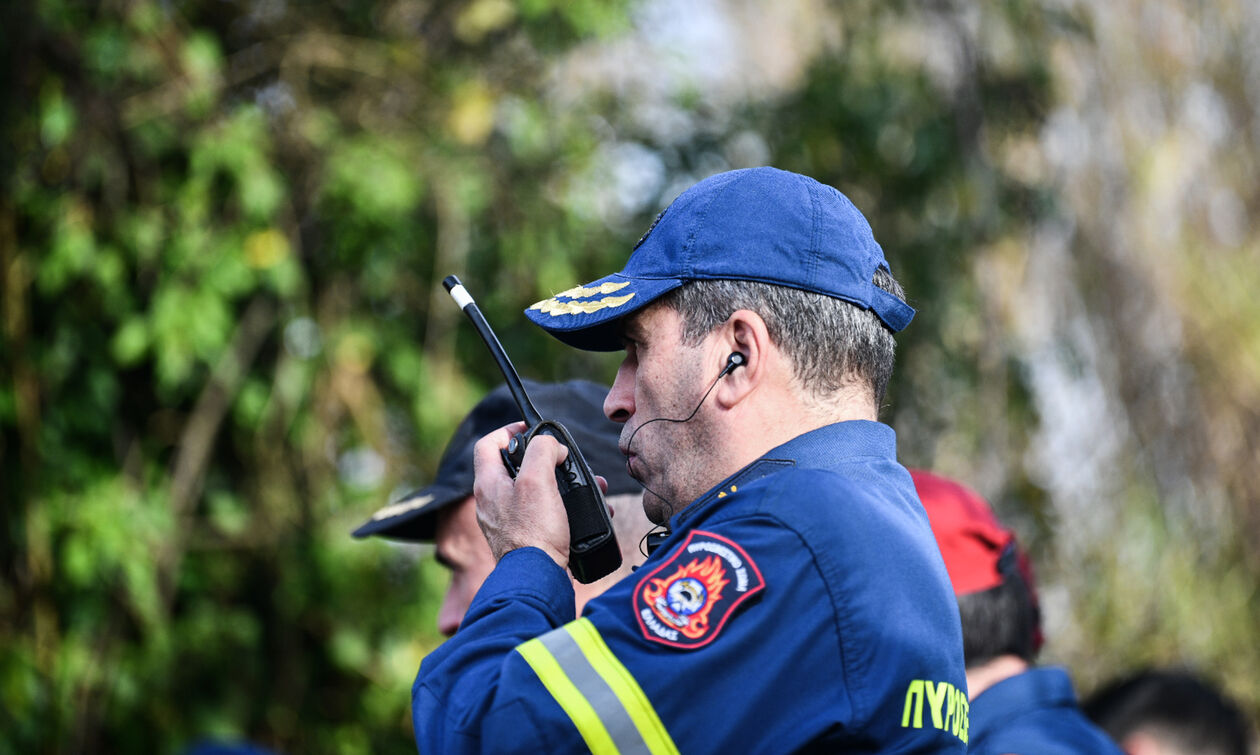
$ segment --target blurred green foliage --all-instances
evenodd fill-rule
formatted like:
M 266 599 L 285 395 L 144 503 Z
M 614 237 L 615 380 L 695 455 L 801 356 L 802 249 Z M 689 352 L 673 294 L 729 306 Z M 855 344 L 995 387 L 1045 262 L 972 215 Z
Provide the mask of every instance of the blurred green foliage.
M 535 189 L 587 155 L 590 143 L 567 133 L 578 126 L 536 107 L 546 61 L 584 38 L 615 33 L 626 18 L 618 4 L 532 2 L 299 4 L 195 2 L 66 3 L 49 0 L 6 9 L 6 164 L 3 206 L 4 378 L 0 385 L 4 496 L 0 646 L 0 752 L 171 751 L 203 737 L 252 738 L 290 752 L 410 751 L 408 689 L 420 658 L 439 641 L 431 625 L 443 577 L 416 549 L 353 542 L 347 532 L 398 488 L 429 475 L 449 430 L 494 379 L 491 366 L 456 354 L 444 297 L 432 302 L 437 277 L 456 270 L 485 295 L 486 310 L 506 324 L 537 292 L 538 259 L 564 247 L 591 270 L 614 253 L 589 254 L 598 242 Z M 527 104 L 510 130 L 495 133 L 495 105 L 509 95 Z M 522 363 L 545 366 L 549 344 L 533 338 Z M 505 256 L 503 238 L 532 252 L 501 265 L 474 262 Z
M 529 326 L 519 312 L 533 301 L 616 268 L 653 215 L 684 185 L 713 171 L 770 161 L 843 189 L 868 216 L 920 315 L 905 335 L 886 416 L 897 427 L 905 461 L 956 475 L 985 491 L 1047 566 L 1048 606 L 1068 609 L 1049 645 L 1090 686 L 1134 663 L 1183 661 L 1215 668 L 1252 710 L 1260 709 L 1256 564 L 1224 516 L 1190 538 L 1163 480 L 1157 441 L 1195 428 L 1156 426 L 1140 389 L 1151 377 L 1131 366 L 1156 362 L 1116 321 L 1127 280 L 1146 280 L 1089 213 L 1098 197 L 1077 192 L 1045 158 L 1049 136 L 1083 86 L 1075 69 L 1101 21 L 1077 7 L 1013 0 L 974 10 L 867 1 L 814 8 L 832 38 L 798 57 L 799 73 L 766 92 L 724 102 L 701 80 L 656 93 L 582 84 L 580 73 L 645 22 L 637 4 L 535 0 L 283 2 L 279 0 L 132 0 L 94 4 L 41 0 L 4 9 L 3 188 L 0 192 L 0 497 L 0 753 L 174 751 L 198 738 L 248 738 L 286 752 L 410 752 L 409 687 L 420 658 L 440 641 L 432 624 L 444 577 L 420 549 L 351 540 L 347 533 L 379 506 L 430 477 L 452 427 L 499 375 L 439 286 L 446 273 L 463 277 L 526 376 L 611 378 L 616 359 L 566 349 Z M 1085 377 L 1119 375 L 1116 397 L 1135 429 L 1116 497 L 1096 503 L 1099 535 L 1084 538 L 1037 459 L 1049 415 L 1041 371 L 1049 360 Z M 1189 263 L 1203 248 L 1188 236 L 1174 265 L 1187 285 L 1160 300 L 1194 336 L 1181 369 L 1198 371 L 1203 401 L 1236 418 L 1238 446 L 1221 446 L 1185 478 L 1245 504 L 1255 488 L 1233 469 L 1257 427 L 1253 402 L 1260 369 L 1225 367 L 1260 347 L 1252 335 L 1237 349 L 1212 335 L 1236 310 L 1199 303 L 1244 300 L 1248 288 L 1209 286 L 1201 267 L 1227 269 L 1255 247 L 1217 249 L 1206 266 Z M 1047 237 L 1066 227 L 1080 307 L 1098 333 L 1116 327 L 1111 362 L 1096 364 L 1066 336 L 1048 345 L 1031 336 Z M 619 184 L 626 165 L 656 180 Z M 1237 520 L 1255 529 L 1257 509 L 1240 504 Z M 656 78 L 654 61 L 630 58 Z

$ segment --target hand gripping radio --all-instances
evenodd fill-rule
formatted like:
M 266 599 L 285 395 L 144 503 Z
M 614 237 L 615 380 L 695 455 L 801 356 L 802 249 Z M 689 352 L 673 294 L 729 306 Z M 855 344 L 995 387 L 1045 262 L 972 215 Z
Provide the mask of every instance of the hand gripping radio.
M 568 449 L 567 459 L 554 470 L 557 486 L 566 510 L 570 534 L 569 568 L 577 580 L 586 585 L 612 572 L 621 565 L 621 555 L 604 497 L 588 464 L 567 429 L 559 422 L 543 418 L 530 399 L 519 376 L 498 339 L 470 295 L 455 275 L 444 278 L 443 284 L 456 303 L 472 322 L 503 373 L 506 383 L 529 429 L 524 434 L 516 434 L 501 453 L 506 470 L 515 478 L 523 461 L 527 444 L 539 434 L 553 437 Z

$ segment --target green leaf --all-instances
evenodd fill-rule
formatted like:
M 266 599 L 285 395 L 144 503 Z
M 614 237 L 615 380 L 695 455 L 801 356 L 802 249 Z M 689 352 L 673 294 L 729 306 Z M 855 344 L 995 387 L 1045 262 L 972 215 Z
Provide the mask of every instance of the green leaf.
M 101 84 L 107 85 L 112 84 L 125 65 L 129 55 L 129 47 L 127 40 L 118 27 L 110 25 L 89 30 L 83 42 L 85 64 Z
M 116 362 L 122 367 L 132 366 L 144 356 L 149 346 L 150 338 L 146 321 L 142 316 L 136 315 L 127 319 L 115 332 L 111 342 L 111 352 Z
M 369 644 L 362 633 L 349 627 L 344 627 L 335 632 L 331 638 L 330 649 L 333 659 L 344 668 L 354 670 L 361 670 L 366 666 L 372 654 Z
M 238 497 L 226 491 L 216 491 L 210 496 L 209 505 L 210 521 L 218 530 L 227 535 L 240 535 L 246 531 L 250 523 L 250 512 Z
M 98 576 L 97 563 L 87 536 L 81 533 L 72 533 L 65 541 L 61 550 L 61 566 L 63 574 L 69 584 L 80 587 L 88 585 Z
M 208 115 L 222 84 L 221 77 L 222 57 L 217 40 L 208 33 L 199 31 L 191 35 L 182 48 L 180 56 L 187 82 L 184 105 L 188 113 L 194 117 L 203 117 Z
M 41 97 L 40 108 L 40 135 L 45 146 L 50 148 L 62 145 L 71 135 L 76 124 L 76 115 L 74 107 L 63 95 L 60 86 L 51 85 L 46 87 Z
M 406 148 L 400 141 L 386 138 L 360 138 L 335 146 L 329 158 L 325 176 L 324 196 L 338 200 L 366 220 L 377 222 L 399 222 L 405 214 L 413 210 L 423 195 L 423 184 Z

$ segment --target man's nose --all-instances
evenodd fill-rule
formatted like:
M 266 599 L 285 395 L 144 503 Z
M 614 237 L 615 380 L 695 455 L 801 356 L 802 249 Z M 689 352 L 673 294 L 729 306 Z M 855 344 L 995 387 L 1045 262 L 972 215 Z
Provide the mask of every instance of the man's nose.
M 605 399 L 603 407 L 604 413 L 610 420 L 621 423 L 626 422 L 634 413 L 634 378 L 633 369 L 624 362 L 619 368 L 614 382 Z

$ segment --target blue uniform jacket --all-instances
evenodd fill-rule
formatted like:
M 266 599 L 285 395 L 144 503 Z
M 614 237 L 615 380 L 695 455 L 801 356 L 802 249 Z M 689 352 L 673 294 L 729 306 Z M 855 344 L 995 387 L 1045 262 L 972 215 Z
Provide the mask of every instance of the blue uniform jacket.
M 539 549 L 523 548 L 506 554 L 479 591 L 457 634 L 423 661 L 413 689 L 413 718 L 419 751 L 427 753 L 490 752 L 711 752 L 778 753 L 801 751 L 892 753 L 966 751 L 968 716 L 960 624 L 948 577 L 909 474 L 895 461 L 895 435 L 889 426 L 856 420 L 820 428 L 778 447 L 702 496 L 671 519 L 673 533 L 642 567 L 587 606 L 581 619 L 574 620 L 574 597 L 566 574 Z
M 1122 755 L 1121 750 L 1079 710 L 1071 682 L 1064 670 L 1057 668 L 1035 668 L 999 682 L 987 689 L 972 702 L 970 752 L 985 755 Z

